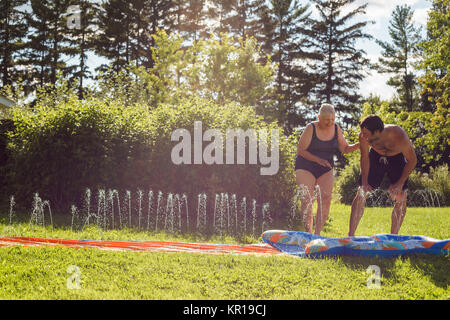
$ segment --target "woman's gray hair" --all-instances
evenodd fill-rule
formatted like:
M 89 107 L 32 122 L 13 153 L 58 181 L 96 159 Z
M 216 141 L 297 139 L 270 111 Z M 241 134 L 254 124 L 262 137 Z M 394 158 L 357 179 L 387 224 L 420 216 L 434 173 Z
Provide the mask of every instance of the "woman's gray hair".
M 335 109 L 333 105 L 328 103 L 323 103 L 325 104 L 322 104 L 319 110 L 319 114 L 335 114 Z

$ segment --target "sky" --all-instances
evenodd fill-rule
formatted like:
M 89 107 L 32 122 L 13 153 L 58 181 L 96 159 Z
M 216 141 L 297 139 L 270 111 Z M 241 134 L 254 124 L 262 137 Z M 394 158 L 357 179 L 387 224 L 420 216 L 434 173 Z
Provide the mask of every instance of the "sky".
M 376 63 L 381 55 L 381 50 L 380 46 L 376 44 L 375 39 L 391 42 L 388 32 L 388 28 L 389 22 L 392 12 L 397 5 L 409 5 L 414 11 L 413 19 L 416 25 L 421 25 L 425 36 L 427 17 L 427 10 L 432 6 L 430 1 L 426 0 L 356 0 L 349 9 L 354 8 L 368 2 L 367 12 L 366 16 L 360 16 L 364 20 L 372 20 L 376 23 L 366 26 L 365 32 L 373 36 L 374 39 L 360 41 L 356 44 L 360 46 L 366 51 L 368 57 L 372 63 Z M 394 89 L 386 84 L 390 76 L 387 74 L 381 74 L 375 71 L 369 70 L 369 75 L 361 82 L 359 90 L 362 96 L 367 97 L 371 94 L 378 96 L 384 100 L 391 99 L 394 94 Z M 92 70 L 97 66 L 106 61 L 92 55 L 88 62 Z M 302 4 L 310 3 L 310 1 L 302 0 L 299 2 Z M 313 17 L 315 8 L 310 5 Z
M 375 24 L 368 25 L 365 31 L 377 39 L 383 41 L 391 42 L 388 32 L 388 27 L 391 14 L 397 5 L 409 5 L 414 11 L 413 19 L 415 24 L 422 26 L 423 35 L 425 36 L 427 17 L 427 10 L 432 6 L 430 1 L 424 0 L 370 0 L 366 1 L 360 0 L 356 0 L 355 4 L 360 5 L 364 3 L 368 3 L 367 12 L 367 19 L 375 21 Z M 393 88 L 385 84 L 389 78 L 389 74 L 381 74 L 375 71 L 371 71 L 369 76 L 361 83 L 360 88 L 361 94 L 366 97 L 371 93 L 378 96 L 382 99 L 389 99 L 393 96 L 394 92 Z M 381 47 L 375 43 L 375 39 L 369 41 L 367 40 L 359 42 L 358 45 L 362 46 L 371 62 L 375 63 L 381 55 Z

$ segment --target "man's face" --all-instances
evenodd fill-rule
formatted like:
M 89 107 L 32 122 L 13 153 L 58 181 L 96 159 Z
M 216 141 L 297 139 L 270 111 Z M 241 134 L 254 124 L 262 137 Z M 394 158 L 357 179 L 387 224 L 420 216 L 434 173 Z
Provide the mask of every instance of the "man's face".
M 361 131 L 362 134 L 365 139 L 370 143 L 372 143 L 380 139 L 379 134 L 381 133 L 378 131 L 376 131 L 373 133 L 369 130 L 366 128 L 362 128 Z

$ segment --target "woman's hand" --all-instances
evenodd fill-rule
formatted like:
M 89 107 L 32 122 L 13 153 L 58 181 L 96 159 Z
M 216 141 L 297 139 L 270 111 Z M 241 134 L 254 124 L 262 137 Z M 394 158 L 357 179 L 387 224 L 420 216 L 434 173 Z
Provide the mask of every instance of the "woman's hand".
M 319 160 L 315 161 L 320 165 L 326 167 L 330 169 L 332 169 L 332 166 L 331 165 L 327 160 L 319 158 Z
M 338 147 L 341 153 L 344 154 L 350 153 L 360 148 L 360 144 L 359 142 L 351 145 L 349 145 L 344 136 L 342 130 L 339 125 L 337 126 L 338 130 Z M 362 137 L 358 138 L 361 139 L 361 138 Z

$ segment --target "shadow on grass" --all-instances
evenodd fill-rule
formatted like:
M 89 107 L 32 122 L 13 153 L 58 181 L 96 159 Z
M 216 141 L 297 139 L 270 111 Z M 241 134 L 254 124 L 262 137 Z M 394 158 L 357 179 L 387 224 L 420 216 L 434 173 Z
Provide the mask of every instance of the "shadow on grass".
M 430 276 L 435 285 L 443 288 L 448 289 L 450 282 L 450 255 L 442 256 L 435 256 L 417 255 L 411 257 L 411 263 L 413 267 L 420 270 L 425 274 Z
M 398 275 L 398 263 L 410 263 L 411 267 L 417 270 L 426 277 L 428 277 L 434 284 L 436 286 L 447 290 L 450 284 L 450 255 L 420 254 L 412 254 L 389 258 L 373 257 L 358 257 L 346 256 L 342 257 L 342 262 L 348 267 L 355 269 L 362 269 L 366 270 L 371 264 L 380 267 L 382 277 L 387 279 L 396 278 Z

